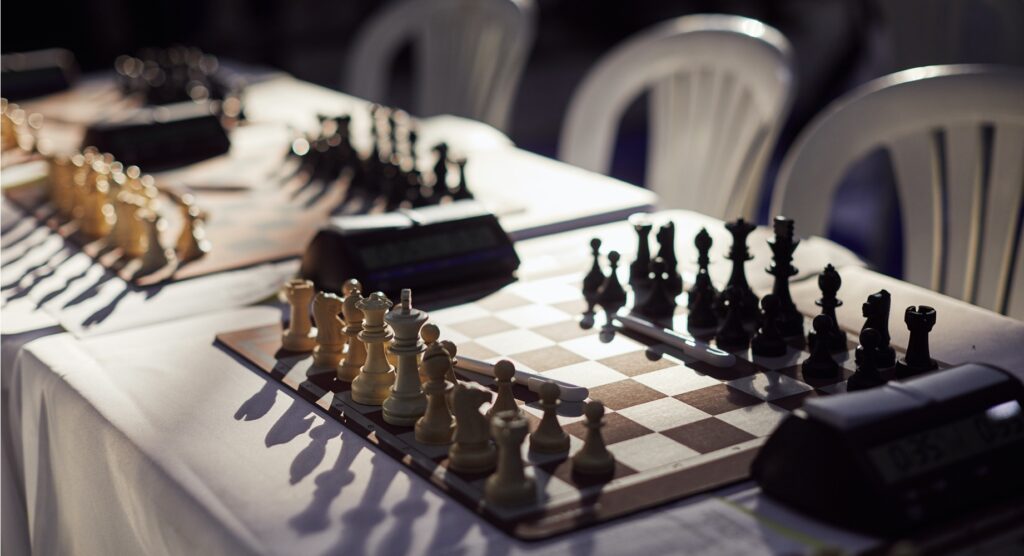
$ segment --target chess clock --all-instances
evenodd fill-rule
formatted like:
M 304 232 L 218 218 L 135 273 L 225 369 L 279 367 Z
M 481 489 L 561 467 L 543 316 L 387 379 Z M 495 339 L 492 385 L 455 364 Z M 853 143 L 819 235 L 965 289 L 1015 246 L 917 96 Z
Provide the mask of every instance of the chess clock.
M 319 231 L 307 248 L 302 261 L 301 274 L 323 290 L 339 292 L 343 283 L 352 277 L 362 281 L 364 292 L 382 291 L 390 296 L 397 295 L 402 288 L 411 288 L 419 295 L 442 291 L 509 282 L 520 263 L 511 240 L 494 215 L 472 199 L 439 205 L 380 214 L 337 217 Z
M 1004 370 L 980 364 L 964 365 L 865 391 L 811 399 L 784 419 L 752 463 L 752 474 L 765 493 L 814 517 L 858 530 L 885 535 L 908 531 L 993 504 L 1024 498 L 1024 388 L 1020 380 Z

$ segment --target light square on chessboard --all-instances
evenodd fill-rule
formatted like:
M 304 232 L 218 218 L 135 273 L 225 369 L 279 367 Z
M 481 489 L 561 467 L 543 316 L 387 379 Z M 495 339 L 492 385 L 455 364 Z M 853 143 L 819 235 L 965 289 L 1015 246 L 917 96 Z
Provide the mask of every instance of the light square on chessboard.
M 495 312 L 495 317 L 520 328 L 532 328 L 551 324 L 563 321 L 573 321 L 574 317 L 570 314 L 549 305 L 538 305 L 534 304 Z
M 811 390 L 811 387 L 790 377 L 775 371 L 765 371 L 765 372 L 729 381 L 725 384 L 767 401 L 788 396 Z
M 564 342 L 560 344 L 565 348 L 576 353 L 589 360 L 599 360 L 636 351 L 642 352 L 646 346 L 622 334 L 616 334 L 608 341 L 599 334 L 587 336 Z
M 624 464 L 641 472 L 654 469 L 681 461 L 698 455 L 700 453 L 670 438 L 658 433 L 653 433 L 619 442 L 608 447 L 615 457 Z
M 681 365 L 680 361 L 672 357 L 659 354 L 649 350 L 631 352 L 602 359 L 599 362 L 627 376 L 635 377 L 677 365 Z
M 454 324 L 446 325 L 442 328 L 443 338 L 447 338 L 453 331 L 457 332 L 467 338 L 480 337 L 514 330 L 517 327 L 503 320 L 489 316 L 482 317 L 460 322 Z
M 721 384 L 718 380 L 683 365 L 676 365 L 633 377 L 635 381 L 654 389 L 668 396 L 674 396 L 703 388 Z
M 716 415 L 717 418 L 757 437 L 768 436 L 789 412 L 770 403 L 761 403 Z
M 755 436 L 716 418 L 712 417 L 700 420 L 662 431 L 662 434 L 702 454 L 712 452 L 754 439 Z
M 490 312 L 484 308 L 473 303 L 468 303 L 433 311 L 429 313 L 430 322 L 440 325 L 449 325 L 490 316 Z
M 563 276 L 554 278 L 543 279 L 534 281 L 522 281 L 511 284 L 507 289 L 518 296 L 531 301 L 536 304 L 552 305 L 569 301 L 578 301 L 581 297 L 580 289 L 582 279 L 575 279 L 570 283 L 566 281 L 567 277 Z
M 531 330 L 556 342 L 560 342 L 591 335 L 596 334 L 598 330 L 583 328 L 580 323 L 575 319 L 550 324 L 531 328 Z
M 551 340 L 529 330 L 515 329 L 509 331 L 475 338 L 475 342 L 496 353 L 505 356 L 509 356 L 550 346 L 556 344 Z
M 634 380 L 627 379 L 595 387 L 590 390 L 590 398 L 602 401 L 606 407 L 617 411 L 659 399 L 665 398 L 663 394 Z
M 544 377 L 565 382 L 586 388 L 593 388 L 626 379 L 625 375 L 595 361 L 586 360 L 580 363 L 558 368 L 542 373 Z
M 531 301 L 513 293 L 504 289 L 473 302 L 473 303 L 484 309 L 495 312 L 531 304 Z
M 660 432 L 711 417 L 710 415 L 692 406 L 671 397 L 663 397 L 652 401 L 617 410 L 618 413 L 656 432 Z
M 559 345 L 554 345 L 527 352 L 519 353 L 515 354 L 515 361 L 520 362 L 528 368 L 540 372 L 542 372 L 583 362 L 585 359 L 577 354 L 567 350 Z
M 460 355 L 476 359 L 485 360 L 489 360 L 499 358 L 498 354 L 491 350 L 475 342 L 470 341 L 468 342 L 457 343 L 457 354 L 456 359 Z M 446 338 L 442 330 L 441 338 Z

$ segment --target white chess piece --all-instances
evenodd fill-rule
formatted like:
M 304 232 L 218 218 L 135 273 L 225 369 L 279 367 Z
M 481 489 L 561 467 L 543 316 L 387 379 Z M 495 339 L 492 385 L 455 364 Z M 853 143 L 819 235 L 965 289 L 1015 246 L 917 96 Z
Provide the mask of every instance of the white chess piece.
M 342 310 L 343 302 L 337 295 L 325 292 L 318 292 L 315 297 L 313 303 L 313 312 L 317 325 L 316 345 L 313 351 L 313 362 L 312 366 L 316 369 L 336 373 L 343 354 L 345 343 L 342 331 L 344 324 L 338 315 Z
M 423 342 L 419 341 L 420 328 L 428 318 L 426 313 L 412 307 L 411 290 L 402 289 L 400 305 L 386 315 L 385 319 L 394 332 L 394 339 L 388 349 L 397 357 L 396 370 L 396 380 L 388 398 L 383 402 L 383 417 L 386 423 L 402 426 L 413 426 L 426 411 L 427 401 L 420 382 L 417 358 L 425 349 Z
M 557 414 L 558 399 L 560 395 L 560 389 L 558 385 L 551 382 L 544 382 L 539 389 L 541 406 L 544 412 L 542 418 L 535 431 L 530 434 L 530 450 L 541 453 L 567 453 L 570 446 L 570 440 L 558 421 Z
M 474 386 L 460 384 L 452 390 L 452 408 L 455 416 L 456 426 L 454 436 L 454 442 L 449 450 L 449 469 L 457 472 L 470 473 L 483 473 L 492 471 L 495 467 L 497 455 L 495 447 L 491 443 L 488 420 L 480 412 L 481 405 L 491 399 L 490 392 Z
M 486 481 L 484 490 L 486 503 L 501 507 L 518 507 L 534 503 L 537 497 L 535 480 L 525 475 L 524 465 L 520 448 L 528 432 L 528 421 L 517 411 L 505 411 L 497 414 L 491 421 L 491 432 L 498 449 L 498 462 L 496 471 Z
M 603 424 L 604 406 L 602 402 L 595 400 L 587 403 L 584 409 L 586 420 L 585 424 L 587 431 L 583 447 L 572 457 L 572 472 L 584 475 L 608 477 L 614 473 L 615 467 L 615 459 L 606 446 L 601 431 Z
M 286 350 L 296 352 L 307 352 L 313 350 L 316 344 L 316 329 L 312 327 L 310 315 L 310 305 L 315 292 L 313 281 L 299 279 L 291 279 L 285 286 L 284 292 L 290 306 L 290 327 L 282 333 L 282 347 Z
M 356 403 L 381 406 L 388 396 L 395 379 L 394 369 L 387 360 L 385 352 L 385 343 L 393 339 L 393 334 L 384 323 L 384 316 L 392 304 L 382 292 L 375 292 L 357 304 L 357 308 L 363 312 L 364 316 L 363 328 L 358 337 L 366 346 L 367 358 L 358 375 L 352 382 L 352 398 Z
M 347 382 L 352 382 L 359 374 L 366 361 L 366 345 L 359 339 L 365 314 L 358 307 L 363 299 L 360 288 L 353 284 L 347 284 L 343 288 L 343 292 L 347 291 L 344 299 L 342 311 L 346 325 L 343 332 L 347 339 L 346 355 L 343 362 L 338 371 L 338 379 Z
M 516 404 L 512 387 L 515 370 L 513 363 L 503 359 L 494 364 L 494 375 L 496 379 L 497 391 L 497 396 L 494 402 L 487 412 L 487 418 L 493 418 L 498 412 L 507 411 L 519 411 L 518 405 Z
M 449 407 L 446 395 L 451 388 L 450 384 L 446 381 L 445 376 L 451 364 L 450 354 L 439 344 L 435 343 L 426 350 L 423 357 L 422 368 L 428 379 L 423 388 L 427 397 L 427 407 L 424 415 L 415 424 L 415 441 L 426 444 L 441 445 L 449 444 L 452 440 L 455 426 Z

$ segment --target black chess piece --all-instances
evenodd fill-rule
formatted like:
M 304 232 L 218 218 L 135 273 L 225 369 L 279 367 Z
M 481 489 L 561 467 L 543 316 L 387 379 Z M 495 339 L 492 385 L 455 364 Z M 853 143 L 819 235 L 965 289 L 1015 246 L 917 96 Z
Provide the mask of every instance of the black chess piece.
M 652 261 L 649 244 L 649 237 L 653 226 L 645 213 L 633 214 L 629 219 L 637 234 L 638 238 L 637 257 L 630 265 L 628 282 L 634 291 L 634 297 L 638 299 L 644 297 L 651 282 L 650 275 Z
M 810 354 L 802 363 L 803 376 L 810 378 L 831 378 L 837 376 L 840 371 L 840 366 L 833 358 L 826 342 L 816 342 L 811 348 Z M 812 320 L 812 326 L 815 333 L 822 336 L 827 335 L 833 324 L 830 317 L 825 314 L 819 314 Z
M 648 282 L 649 286 L 642 297 L 636 303 L 634 311 L 642 315 L 655 319 L 672 319 L 676 306 L 675 300 L 676 296 L 672 291 L 669 281 L 669 271 L 667 263 L 657 256 L 651 263 L 651 270 Z
M 822 296 L 815 302 L 821 309 L 821 314 L 829 316 L 830 327 L 823 336 L 816 331 L 808 333 L 808 345 L 813 349 L 816 342 L 824 339 L 828 350 L 833 353 L 845 352 L 848 348 L 845 333 L 838 327 L 835 309 L 843 304 L 836 296 L 841 286 L 841 277 L 832 264 L 828 264 L 818 277 L 818 283 Z
M 452 192 L 452 199 L 456 200 L 473 199 L 474 197 L 469 190 L 466 177 L 465 167 L 467 163 L 467 158 L 462 158 L 456 161 L 458 168 L 458 174 L 459 178 L 457 186 Z
M 690 298 L 691 305 L 687 317 L 687 329 L 698 335 L 704 335 L 717 329 L 719 320 L 718 314 L 715 309 L 715 304 L 719 296 L 714 296 L 706 290 L 698 290 L 694 293 L 691 289 Z
M 738 351 L 745 350 L 750 344 L 751 334 L 744 325 L 741 314 L 741 305 L 733 302 L 742 294 L 738 290 L 732 287 L 727 287 L 720 297 L 723 301 L 726 309 L 725 317 L 715 337 L 717 346 L 726 351 Z
M 604 282 L 606 277 L 600 266 L 600 248 L 602 241 L 598 238 L 593 238 L 590 243 L 593 260 L 592 265 L 590 270 L 583 280 L 583 296 L 587 303 L 587 313 L 593 313 L 597 300 L 597 296 L 601 286 Z
M 936 312 L 934 308 L 922 305 L 917 307 L 913 306 L 907 307 L 905 314 L 905 322 L 910 333 L 906 355 L 898 361 L 896 367 L 896 376 L 901 379 L 907 378 L 937 369 L 937 364 L 930 356 L 928 336 L 936 322 Z
M 695 237 L 694 244 L 698 251 L 698 258 L 697 260 L 698 268 L 693 285 L 688 293 L 687 308 L 693 311 L 698 299 L 710 299 L 712 307 L 718 294 L 711 281 L 708 268 L 710 261 L 709 254 L 713 241 L 706 229 L 702 228 Z
M 755 322 L 759 319 L 758 299 L 748 284 L 745 274 L 745 263 L 752 258 L 748 250 L 746 242 L 749 235 L 756 227 L 754 224 L 746 222 L 743 218 L 739 218 L 735 222 L 727 223 L 726 228 L 734 238 L 727 257 L 733 264 L 731 273 L 726 289 L 733 288 L 736 293 L 733 302 L 739 310 L 741 317 L 745 323 Z M 720 314 L 724 314 L 726 309 L 720 295 L 717 307 Z
M 434 146 L 432 150 L 437 156 L 433 169 L 434 178 L 434 189 L 440 192 L 446 192 L 448 188 L 447 182 L 448 168 L 448 145 L 443 142 Z
M 881 336 L 877 331 L 871 328 L 865 328 L 861 331 L 859 340 L 860 344 L 856 349 L 855 354 L 856 371 L 847 381 L 847 391 L 855 391 L 868 389 L 880 386 L 886 382 L 880 373 L 877 364 L 877 353 L 881 343 Z
M 682 293 L 683 287 L 682 277 L 678 271 L 678 262 L 674 248 L 675 234 L 675 228 L 674 223 L 670 221 L 659 228 L 656 237 L 659 244 L 658 257 L 662 258 L 667 266 L 668 278 L 668 284 L 675 297 Z
M 790 278 L 798 273 L 798 269 L 792 265 L 793 254 L 800 241 L 794 234 L 794 220 L 782 216 L 776 216 L 773 222 L 774 238 L 767 241 L 773 253 L 773 262 L 765 271 L 774 276 L 773 289 L 772 293 L 779 302 L 778 329 L 783 338 L 803 337 L 803 317 L 796 308 L 790 293 L 789 282 Z
M 606 315 L 606 323 L 610 326 L 619 309 L 625 305 L 627 297 L 625 291 L 618 278 L 617 269 L 619 264 L 620 256 L 617 251 L 609 251 L 608 258 L 610 266 L 610 271 L 597 293 L 597 303 L 604 311 Z
M 890 293 L 883 289 L 876 293 L 869 296 L 867 300 L 862 306 L 862 315 L 866 318 L 862 331 L 869 328 L 873 329 L 880 338 L 878 350 L 875 355 L 878 368 L 882 369 L 893 368 L 896 364 L 896 353 L 890 344 L 891 338 L 888 329 L 888 323 L 890 315 L 891 299 Z
M 787 353 L 787 345 L 778 328 L 781 305 L 778 298 L 773 294 L 766 294 L 761 301 L 762 312 L 764 316 L 757 332 L 751 342 L 752 351 L 753 355 L 763 357 L 781 357 Z

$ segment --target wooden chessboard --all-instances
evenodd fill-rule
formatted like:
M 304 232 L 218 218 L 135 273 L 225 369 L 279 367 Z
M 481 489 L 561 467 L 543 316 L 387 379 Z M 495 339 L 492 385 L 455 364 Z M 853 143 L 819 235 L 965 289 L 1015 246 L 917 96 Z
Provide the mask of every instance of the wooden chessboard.
M 430 311 L 430 321 L 440 326 L 443 338 L 457 343 L 459 355 L 492 361 L 505 357 L 541 375 L 589 388 L 591 398 L 603 401 L 606 409 L 604 436 L 619 465 L 611 481 L 597 482 L 572 475 L 567 457 L 531 454 L 523 443 L 528 472 L 538 484 L 538 503 L 516 511 L 482 504 L 484 476 L 454 473 L 446 468 L 447 448 L 417 444 L 411 427 L 396 427 L 383 422 L 381 409 L 352 402 L 349 384 L 336 380 L 333 374 L 308 375 L 312 356 L 281 351 L 281 325 L 226 332 L 217 336 L 218 342 L 354 430 L 476 512 L 509 533 L 524 540 L 544 538 L 707 491 L 748 478 L 749 465 L 761 445 L 785 415 L 811 397 L 844 393 L 847 378 L 853 373 L 853 341 L 848 352 L 836 356 L 842 367 L 841 376 L 817 381 L 803 376 L 798 363 L 806 357 L 805 349 L 793 346 L 784 357 L 765 359 L 741 351 L 733 368 L 716 368 L 696 361 L 670 347 L 603 326 L 603 317 L 580 317 L 586 306 L 580 298 L 581 274 L 514 283 L 484 298 Z M 581 404 L 562 403 L 558 418 L 571 438 L 570 455 L 580 448 L 585 432 Z M 514 387 L 518 402 L 534 428 L 542 415 L 536 394 L 518 385 Z M 461 378 L 478 382 L 494 390 L 492 379 L 459 370 Z M 685 329 L 685 308 L 680 308 L 674 326 Z

